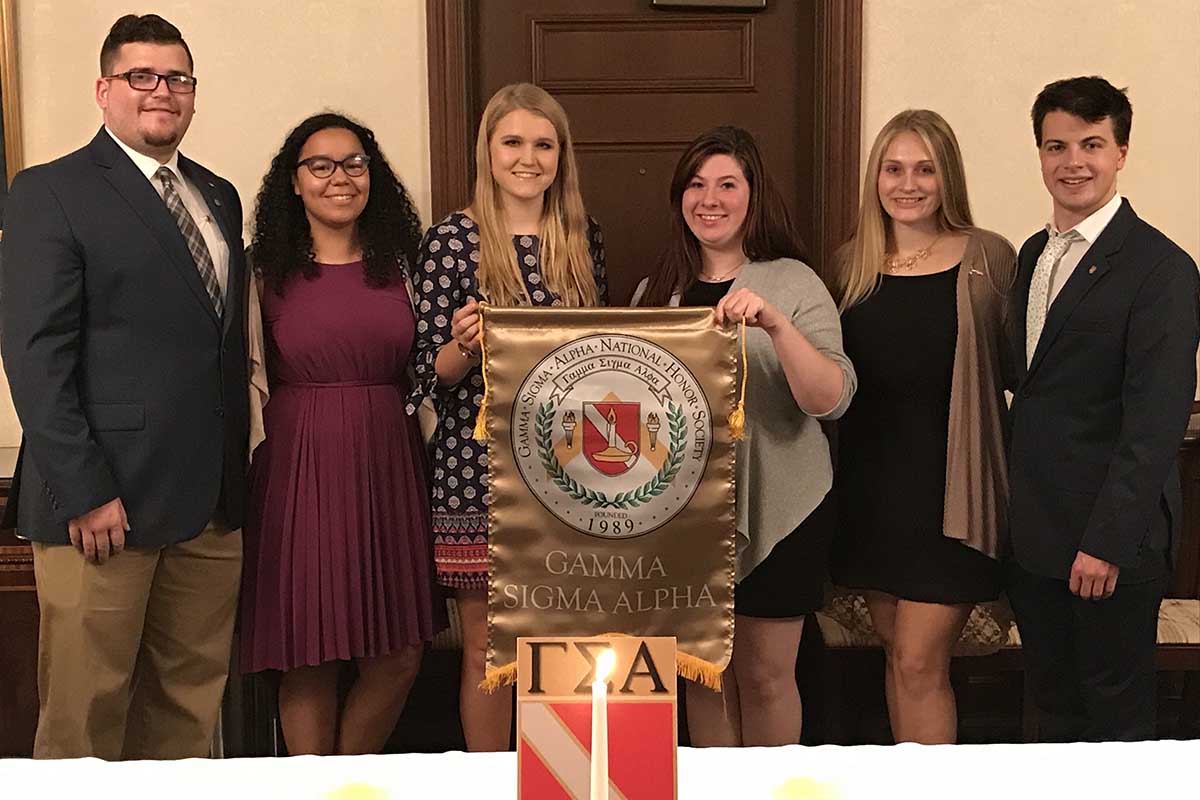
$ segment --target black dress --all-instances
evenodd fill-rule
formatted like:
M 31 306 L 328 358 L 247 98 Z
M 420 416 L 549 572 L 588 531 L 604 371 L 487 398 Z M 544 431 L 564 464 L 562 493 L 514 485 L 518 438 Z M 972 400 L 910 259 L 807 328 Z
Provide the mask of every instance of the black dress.
M 937 274 L 907 277 L 884 275 L 878 291 L 843 314 L 844 346 L 857 371 L 858 387 L 853 403 L 839 423 L 836 487 L 839 529 L 834 541 L 831 566 L 833 581 L 849 588 L 878 590 L 906 600 L 947 604 L 995 600 L 1000 590 L 1001 572 L 996 561 L 943 534 L 944 501 L 950 395 L 957 332 L 956 289 L 958 266 Z
M 735 592 L 735 614 L 757 618 L 786 618 L 799 617 L 817 610 L 823 605 L 827 555 L 835 524 L 835 505 L 831 491 L 796 529 L 775 545 L 768 556 L 737 584 Z M 720 282 L 696 281 L 682 293 L 680 306 L 714 306 L 727 294 L 733 279 Z

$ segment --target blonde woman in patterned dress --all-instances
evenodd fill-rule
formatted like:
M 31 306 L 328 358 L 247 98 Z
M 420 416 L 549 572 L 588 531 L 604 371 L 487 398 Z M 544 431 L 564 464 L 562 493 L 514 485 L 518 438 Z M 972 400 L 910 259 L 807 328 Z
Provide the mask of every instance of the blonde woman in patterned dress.
M 555 99 L 532 84 L 512 84 L 496 92 L 484 110 L 476 145 L 476 183 L 471 204 L 434 225 L 423 238 L 414 280 L 418 313 L 416 370 L 419 384 L 410 400 L 410 408 L 431 394 L 440 418 L 432 443 L 431 501 L 437 581 L 455 593 L 463 631 L 463 664 L 459 707 L 467 746 L 470 751 L 505 750 L 509 745 L 512 698 L 507 690 L 488 695 L 477 687 L 483 678 L 487 645 L 487 551 L 486 445 L 473 441 L 473 428 L 482 398 L 479 300 L 497 306 L 542 305 L 593 306 L 606 304 L 608 292 L 600 227 L 584 213 L 566 113 Z

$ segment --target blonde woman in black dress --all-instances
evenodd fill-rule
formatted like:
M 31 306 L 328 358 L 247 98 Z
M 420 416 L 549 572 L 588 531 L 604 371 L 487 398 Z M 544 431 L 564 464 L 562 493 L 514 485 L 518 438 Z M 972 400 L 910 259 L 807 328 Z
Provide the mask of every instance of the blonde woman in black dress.
M 845 348 L 859 375 L 858 395 L 839 425 L 838 528 L 831 566 L 834 582 L 863 592 L 887 654 L 886 695 L 895 740 L 933 743 L 956 741 L 956 703 L 949 680 L 949 657 L 975 603 L 997 599 L 1008 492 L 1004 450 L 1005 400 L 1003 331 L 1008 312 L 1006 299 L 1015 274 L 1015 252 L 1003 238 L 973 226 L 959 148 L 949 124 L 933 111 L 917 110 L 899 113 L 880 132 L 871 151 L 856 235 L 839 253 L 833 276 L 833 293 L 842 311 Z

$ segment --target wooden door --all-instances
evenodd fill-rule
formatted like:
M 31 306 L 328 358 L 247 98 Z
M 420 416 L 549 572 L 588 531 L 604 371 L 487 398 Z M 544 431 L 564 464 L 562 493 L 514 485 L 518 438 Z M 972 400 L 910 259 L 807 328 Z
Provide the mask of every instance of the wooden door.
M 515 81 L 531 81 L 553 93 L 570 116 L 586 206 L 605 231 L 613 303 L 625 304 L 638 280 L 653 268 L 669 227 L 669 181 L 679 155 L 697 134 L 718 124 L 736 124 L 752 131 L 816 261 L 847 234 L 856 199 L 859 3 L 771 0 L 759 11 L 660 9 L 640 0 L 430 0 L 431 138 L 434 212 L 437 217 L 469 201 L 472 145 L 484 105 L 497 88 Z M 835 194 L 845 213 L 830 213 L 829 196 Z M 832 112 L 853 108 L 853 116 Z

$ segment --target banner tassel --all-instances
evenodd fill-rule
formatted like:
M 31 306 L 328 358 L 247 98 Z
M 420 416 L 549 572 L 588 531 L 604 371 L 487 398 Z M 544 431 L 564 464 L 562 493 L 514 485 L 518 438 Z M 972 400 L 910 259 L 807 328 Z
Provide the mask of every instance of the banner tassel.
M 497 667 L 488 667 L 485 672 L 485 679 L 479 683 L 479 688 L 490 695 L 503 687 L 515 684 L 517 677 L 517 662 L 514 661 Z
M 713 663 L 677 650 L 676 655 L 677 674 L 687 680 L 698 683 L 713 691 L 718 692 L 722 691 L 722 668 Z
M 484 312 L 486 305 L 481 303 L 478 307 L 480 330 L 480 364 L 483 386 L 482 399 L 475 423 L 473 435 L 474 440 L 478 442 L 485 442 L 488 436 L 486 422 L 487 406 L 489 391 L 484 328 Z M 513 667 L 515 677 L 515 663 Z
M 745 397 L 747 381 L 746 327 L 744 318 L 740 326 L 741 356 L 741 382 L 739 398 L 734 409 L 729 415 L 728 420 L 731 437 L 735 440 L 743 440 L 745 436 Z M 478 438 L 478 426 L 477 428 L 476 438 Z

